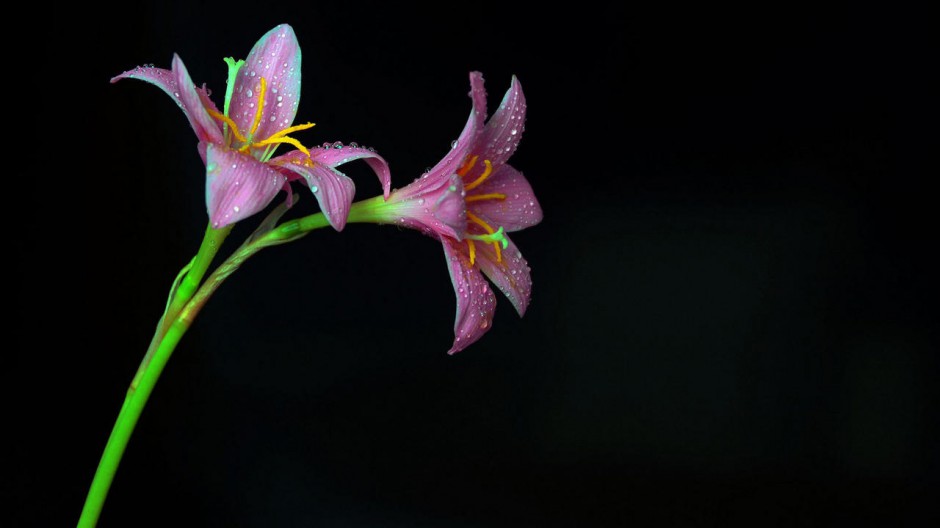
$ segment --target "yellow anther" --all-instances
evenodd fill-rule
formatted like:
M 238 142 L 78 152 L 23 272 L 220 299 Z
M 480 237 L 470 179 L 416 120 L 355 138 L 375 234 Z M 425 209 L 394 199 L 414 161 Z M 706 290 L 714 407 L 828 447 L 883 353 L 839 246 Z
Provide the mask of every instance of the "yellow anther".
M 473 156 L 460 167 L 457 171 L 458 175 L 462 177 L 466 175 L 474 166 L 479 156 Z
M 484 160 L 485 168 L 484 172 L 473 182 L 465 186 L 465 190 L 468 191 L 473 189 L 477 187 L 485 181 L 489 177 L 492 172 L 492 163 L 488 160 Z
M 313 123 L 305 123 L 307 124 L 297 125 L 281 130 L 271 135 L 268 139 L 278 138 L 294 132 L 308 129 L 313 127 L 316 125 Z
M 207 108 L 207 112 L 213 117 L 222 121 L 229 126 L 229 128 L 235 136 L 240 142 L 247 142 L 246 138 L 240 133 L 237 126 L 233 120 L 227 116 L 217 112 L 211 109 Z
M 471 212 L 467 211 L 466 213 L 468 220 L 473 222 L 480 226 L 489 234 L 492 234 L 496 231 L 490 227 L 487 223 Z
M 466 211 L 467 219 L 480 226 L 489 234 L 495 233 L 495 230 L 484 221 L 474 214 L 469 211 Z M 498 262 L 501 262 L 501 251 L 499 243 L 494 241 L 492 243 L 496 253 Z M 472 249 L 472 240 L 468 240 L 471 244 Z M 473 259 L 471 257 L 471 264 L 473 263 Z M 472 250 L 470 254 L 474 254 Z M 489 162 L 487 162 L 488 166 Z
M 483 194 L 466 197 L 465 200 L 467 202 L 472 202 L 493 199 L 502 200 L 506 199 L 506 195 L 501 193 L 490 193 L 488 194 Z
M 278 137 L 276 138 L 272 137 L 250 145 L 253 147 L 258 147 L 267 145 L 288 143 L 292 145 L 309 157 L 311 152 L 297 140 L 290 137 Z
M 474 241 L 468 239 L 467 242 L 469 247 L 469 251 L 470 263 L 472 266 L 475 262 L 475 257 L 476 253 Z
M 253 135 L 259 127 L 261 120 L 265 102 L 266 84 L 266 80 L 264 77 L 260 77 L 260 85 L 258 97 L 258 104 L 252 125 L 250 129 L 249 135 Z

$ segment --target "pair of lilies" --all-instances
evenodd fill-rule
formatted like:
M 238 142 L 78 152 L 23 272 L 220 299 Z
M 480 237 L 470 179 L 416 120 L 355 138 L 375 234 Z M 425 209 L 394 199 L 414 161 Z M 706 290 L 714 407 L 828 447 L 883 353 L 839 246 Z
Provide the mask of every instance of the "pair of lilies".
M 266 208 L 283 189 L 287 194 L 287 206 L 293 201 L 291 184 L 298 181 L 313 193 L 328 224 L 340 232 L 348 222 L 393 224 L 414 228 L 441 242 L 457 298 L 457 310 L 451 355 L 478 340 L 491 326 L 497 300 L 484 275 L 509 299 L 521 317 L 525 312 L 531 295 L 530 268 L 507 234 L 539 223 L 542 211 L 527 180 L 507 163 L 522 136 L 526 105 L 520 84 L 515 77 L 493 116 L 487 121 L 486 97 L 480 72 L 470 73 L 472 112 L 450 151 L 433 168 L 403 188 L 392 191 L 388 163 L 372 149 L 338 142 L 306 148 L 293 134 L 313 127 L 313 123 L 294 124 L 301 88 L 301 51 L 292 27 L 285 24 L 273 28 L 256 43 L 244 61 L 227 58 L 228 78 L 223 108 L 219 110 L 205 87 L 196 87 L 181 59 L 174 55 L 171 71 L 145 65 L 116 76 L 111 82 L 126 78 L 148 81 L 170 95 L 186 115 L 198 139 L 198 150 L 206 166 L 206 201 L 211 227 L 221 230 Z M 354 160 L 364 160 L 379 178 L 384 194 L 354 203 L 355 183 L 337 168 Z M 281 145 L 291 151 L 273 156 Z

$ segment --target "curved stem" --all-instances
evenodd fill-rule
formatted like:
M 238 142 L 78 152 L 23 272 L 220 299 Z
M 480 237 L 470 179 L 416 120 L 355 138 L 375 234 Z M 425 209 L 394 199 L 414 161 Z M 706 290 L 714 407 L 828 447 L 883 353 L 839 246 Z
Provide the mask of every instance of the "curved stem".
M 168 328 L 179 312 L 193 296 L 208 268 L 222 244 L 231 231 L 233 226 L 227 226 L 220 229 L 214 229 L 210 224 L 207 228 L 198 252 L 191 262 L 185 267 L 172 286 L 166 309 L 158 322 L 155 333 L 147 350 L 130 385 L 132 389 L 137 387 L 148 365 Z
M 119 464 L 142 412 L 169 358 L 199 312 L 218 287 L 248 259 L 263 248 L 296 240 L 313 230 L 330 225 L 322 213 L 286 222 L 278 227 L 273 226 L 287 208 L 275 212 L 262 223 L 262 227 L 212 273 L 205 282 L 199 285 L 210 263 L 232 227 L 217 230 L 208 228 L 199 252 L 182 280 L 174 283 L 168 308 L 158 324 L 157 332 L 129 388 L 97 468 L 78 523 L 78 528 L 92 528 L 96 525 Z
M 129 388 L 124 402 L 104 451 L 90 489 L 78 524 L 79 528 L 92 527 L 96 524 L 116 471 L 135 426 L 146 403 L 169 358 L 191 323 L 191 318 L 187 317 L 185 310 L 169 327 L 139 380 L 136 388 Z
M 232 225 L 216 230 L 210 224 L 207 228 L 197 255 L 184 269 L 173 285 L 165 312 L 159 320 L 154 336 L 132 381 L 101 458 L 84 505 L 78 527 L 95 527 L 118 466 L 141 413 L 165 365 L 199 308 L 190 302 L 221 245 L 231 231 Z
M 198 289 L 207 270 L 222 244 L 233 228 L 234 224 L 215 230 L 210 224 L 207 228 L 199 250 L 189 270 L 180 282 L 174 293 L 167 312 L 167 320 L 172 321 L 177 313 L 186 305 Z

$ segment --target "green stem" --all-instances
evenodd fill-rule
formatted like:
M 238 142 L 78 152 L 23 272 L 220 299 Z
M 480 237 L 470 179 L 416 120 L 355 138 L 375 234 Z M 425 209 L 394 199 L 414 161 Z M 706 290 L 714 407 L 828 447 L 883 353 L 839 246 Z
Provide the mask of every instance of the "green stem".
M 156 331 L 148 348 L 131 383 L 130 388 L 137 387 L 142 377 L 165 333 L 172 322 L 180 311 L 192 297 L 199 286 L 208 268 L 222 244 L 231 231 L 232 225 L 217 229 L 212 228 L 210 223 L 205 232 L 204 237 L 196 256 L 184 269 L 186 273 L 174 283 L 165 312 L 158 322 Z
M 233 227 L 229 226 L 219 229 L 213 229 L 210 224 L 206 231 L 198 253 L 190 264 L 182 279 L 174 283 L 166 311 L 161 318 L 149 347 L 132 381 L 101 458 L 88 494 L 79 522 L 78 527 L 95 527 L 118 466 L 141 413 L 167 361 L 202 304 L 190 302 L 196 292 L 209 266 Z
M 191 323 L 191 319 L 185 311 L 169 327 L 139 380 L 136 388 L 129 388 L 124 403 L 113 428 L 92 483 L 78 524 L 79 528 L 91 528 L 95 526 L 121 459 L 142 411 L 169 358 Z
M 201 245 L 189 271 L 183 278 L 173 296 L 167 314 L 168 320 L 172 321 L 177 313 L 186 305 L 199 287 L 207 270 L 222 244 L 233 228 L 234 224 L 215 230 L 210 224 L 207 228 Z
M 329 225 L 322 213 L 286 222 L 280 226 L 272 227 L 285 209 L 272 214 L 262 225 L 261 231 L 251 237 L 215 270 L 200 287 L 201 280 L 222 243 L 231 230 L 231 226 L 218 230 L 208 228 L 201 247 L 189 270 L 172 292 L 169 306 L 158 325 L 157 332 L 129 388 L 97 468 L 78 523 L 78 528 L 93 528 L 97 522 L 118 467 L 141 414 L 169 358 L 199 312 L 218 287 L 248 259 L 263 248 L 296 240 L 309 232 Z
M 391 204 L 385 201 L 384 197 L 380 195 L 375 197 L 363 200 L 352 204 L 346 223 L 371 223 L 384 224 L 390 221 L 389 207 L 395 207 L 395 204 Z

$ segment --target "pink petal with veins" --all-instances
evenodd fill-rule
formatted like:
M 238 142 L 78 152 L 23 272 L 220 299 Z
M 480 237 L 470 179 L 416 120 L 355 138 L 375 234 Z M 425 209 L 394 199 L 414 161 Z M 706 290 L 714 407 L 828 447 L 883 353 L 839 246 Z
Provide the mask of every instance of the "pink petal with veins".
M 216 228 L 220 228 L 248 217 L 264 209 L 282 188 L 285 182 L 285 176 L 250 156 L 221 146 L 209 143 L 206 148 L 207 175 L 206 184 L 206 200 L 211 224 Z
M 260 141 L 279 131 L 291 126 L 296 115 L 300 98 L 301 80 L 301 51 L 294 30 L 288 24 L 282 24 L 267 32 L 253 47 L 236 77 L 229 114 L 243 135 L 248 136 L 260 104 L 261 77 L 265 78 L 264 104 L 258 127 L 253 136 L 255 141 Z
M 444 248 L 445 256 L 457 299 L 457 308 L 454 327 L 455 339 L 448 353 L 453 354 L 462 350 L 479 339 L 491 327 L 496 302 L 495 295 L 479 270 L 470 265 L 466 244 L 443 236 L 441 240 Z
M 500 194 L 505 195 L 505 199 L 496 199 L 472 200 L 467 203 L 468 209 L 494 227 L 501 226 L 507 232 L 518 231 L 537 224 L 542 220 L 543 214 L 539 203 L 529 183 L 521 173 L 509 165 L 502 165 L 494 171 L 491 177 L 468 194 L 468 199 L 477 196 L 492 194 Z
M 475 242 L 476 254 L 475 262 L 487 277 L 494 283 L 513 305 L 520 316 L 524 315 L 530 300 L 532 283 L 529 266 L 514 243 L 507 238 L 508 245 L 504 250 L 501 246 L 500 257 L 498 261 L 494 245 L 479 242 Z

